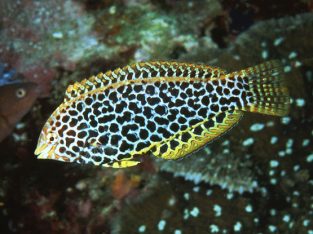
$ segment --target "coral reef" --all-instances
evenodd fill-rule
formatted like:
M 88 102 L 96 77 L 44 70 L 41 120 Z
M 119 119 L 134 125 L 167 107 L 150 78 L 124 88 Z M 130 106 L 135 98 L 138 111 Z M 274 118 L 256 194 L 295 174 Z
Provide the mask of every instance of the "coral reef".
M 253 168 L 259 186 L 257 191 L 240 194 L 221 189 L 220 186 L 209 185 L 202 182 L 196 184 L 172 178 L 169 174 L 165 175 L 159 174 L 158 178 L 144 189 L 141 196 L 127 204 L 113 224 L 113 233 L 188 233 L 192 232 L 203 233 L 310 233 L 312 226 L 311 220 L 312 212 L 312 179 L 311 175 L 312 161 L 312 148 L 310 144 L 312 137 L 312 122 L 310 118 L 312 106 L 306 99 L 298 99 L 293 104 L 290 117 L 273 120 L 269 118 L 264 122 L 264 117 L 256 116 L 248 121 L 248 115 L 241 125 L 247 128 L 234 133 L 239 140 L 230 140 L 231 144 L 241 144 L 231 150 L 235 155 L 246 154 L 252 155 Z M 194 158 L 197 163 L 191 161 L 192 156 L 182 168 L 176 165 L 171 168 L 174 174 L 176 169 L 178 174 L 185 169 L 195 168 L 193 164 L 199 165 L 202 160 Z M 312 72 L 303 72 L 312 75 L 304 76 L 306 87 L 311 91 L 313 87 Z M 203 166 L 199 166 L 197 173 L 202 173 Z M 188 179 L 188 170 L 181 175 Z M 238 134 L 246 133 L 245 138 L 241 139 Z M 213 184 L 212 178 L 209 183 Z M 215 142 L 210 145 L 219 144 Z M 182 163 L 182 160 L 175 163 Z
M 198 44 L 199 35 L 198 28 L 193 26 L 201 24 L 207 16 L 214 16 L 221 11 L 221 7 L 218 1 L 214 0 L 207 0 L 203 1 L 186 3 L 186 1 L 171 3 L 171 1 L 163 4 L 169 7 L 166 13 L 155 8 L 155 4 L 162 4 L 157 2 L 154 4 L 149 3 L 141 4 L 140 3 L 134 4 L 129 3 L 112 5 L 108 9 L 97 14 L 95 27 L 96 31 L 102 32 L 102 41 L 118 51 L 127 50 L 133 53 L 133 57 L 129 57 L 137 61 L 162 59 L 169 58 L 176 58 L 178 51 L 191 51 L 197 42 Z M 210 8 L 205 8 L 210 4 Z
M 57 68 L 60 67 L 67 70 L 72 70 L 75 66 L 76 62 L 82 59 L 95 54 L 104 52 L 103 46 L 98 45 L 97 38 L 91 31 L 91 27 L 94 19 L 85 14 L 79 4 L 70 0 L 65 1 L 1 1 L 0 10 L 3 28 L 0 33 L 0 42 L 1 60 L 5 61 L 16 69 L 18 73 L 23 74 L 28 81 L 38 83 L 41 87 L 43 97 L 49 95 L 51 82 L 57 75 Z
M 70 168 L 60 165 L 38 164 L 29 158 L 24 158 L 24 164 L 19 167 L 16 160 L 6 163 L 1 166 L 1 170 L 3 174 L 11 174 L 10 178 L 1 181 L 0 200 L 2 227 L 3 233 L 15 232 L 32 233 L 41 233 L 45 232 L 52 233 L 110 233 L 110 217 L 115 215 L 120 206 L 121 200 L 135 192 L 138 183 L 130 188 L 127 194 L 116 193 L 118 186 L 123 186 L 115 182 L 117 175 L 115 175 L 116 171 L 91 168 Z M 136 176 L 138 172 L 134 171 L 124 171 L 130 175 Z M 19 186 L 20 181 L 24 181 L 26 186 Z M 114 183 L 114 190 L 110 185 Z M 31 178 L 25 181 L 24 177 Z M 11 212 L 18 209 L 17 213 Z
M 196 48 L 188 54 L 183 54 L 179 59 L 186 60 L 191 60 L 199 62 L 208 61 L 209 64 L 216 64 L 230 71 L 236 70 L 250 66 L 272 59 L 280 59 L 286 67 L 285 68 L 286 73 L 291 73 L 293 68 L 297 68 L 304 63 L 309 62 L 312 57 L 312 42 L 308 39 L 312 36 L 313 28 L 313 18 L 312 13 L 307 13 L 299 15 L 277 19 L 272 19 L 267 21 L 263 21 L 255 24 L 248 30 L 238 36 L 236 40 L 227 49 L 209 48 Z M 268 28 L 273 28 L 276 30 L 268 31 Z
M 189 233 L 193 232 L 198 233 L 216 233 L 234 230 L 250 232 L 257 229 L 258 223 L 253 221 L 255 214 L 261 207 L 256 207 L 252 202 L 252 196 L 246 195 L 237 196 L 232 193 L 226 193 L 222 190 L 216 187 L 204 186 L 195 186 L 180 179 L 165 178 L 160 176 L 152 181 L 145 189 L 141 196 L 137 198 L 125 205 L 123 210 L 113 222 L 113 234 L 121 233 Z M 230 211 L 236 209 L 236 213 Z M 222 221 L 227 219 L 227 223 Z
M 228 140 L 221 143 L 225 148 L 224 152 L 217 152 L 220 150 L 216 147 L 210 148 L 211 145 L 207 146 L 202 150 L 197 151 L 188 157 L 178 161 L 169 161 L 159 160 L 158 164 L 161 171 L 170 172 L 176 177 L 182 177 L 186 180 L 193 181 L 196 185 L 202 182 L 208 183 L 212 185 L 217 185 L 232 192 L 235 191 L 241 193 L 248 191 L 251 192 L 259 187 L 255 178 L 255 174 L 251 167 L 252 163 L 250 157 L 241 157 L 242 155 L 235 155 L 229 152 L 229 149 L 226 148 L 229 143 Z
M 259 115 L 247 114 L 235 129 L 229 134 L 207 146 L 206 151 L 211 151 L 214 155 L 200 151 L 186 159 L 173 162 L 158 162 L 160 169 L 197 183 L 193 185 L 167 176 L 167 183 L 172 184 L 164 188 L 164 182 L 157 182 L 150 197 L 143 196 L 129 205 L 114 226 L 115 233 L 158 233 L 162 231 L 166 233 L 187 233 L 197 231 L 197 233 L 302 233 L 312 233 L 312 224 L 310 220 L 312 213 L 312 177 L 311 173 L 312 163 L 312 137 L 311 98 L 313 89 L 311 52 L 313 43 L 308 39 L 312 31 L 312 14 L 303 14 L 295 17 L 273 20 L 257 24 L 247 31 L 239 36 L 233 46 L 224 50 L 214 49 L 212 53 L 202 53 L 202 48 L 194 52 L 193 60 L 212 61 L 217 64 L 221 64 L 230 70 L 235 70 L 273 58 L 280 58 L 285 65 L 285 70 L 292 96 L 292 104 L 290 115 L 282 118 L 275 118 Z M 218 181 L 213 175 L 223 169 L 229 161 L 225 160 L 214 168 L 214 164 L 205 164 L 219 159 L 220 152 L 224 152 L 224 160 L 229 152 L 243 164 L 250 165 L 245 170 L 254 172 L 240 179 L 244 180 L 253 175 L 253 184 L 257 184 L 257 189 L 250 194 L 245 192 L 241 195 L 232 192 L 249 190 L 236 189 L 239 181 L 237 176 L 240 172 L 221 173 Z M 216 210 L 224 210 L 230 207 L 237 212 L 244 210 L 252 216 L 245 214 L 232 217 L 219 215 L 208 217 L 208 212 L 215 209 L 202 208 L 204 202 L 198 202 L 191 194 L 189 202 L 177 199 L 180 185 L 189 194 L 192 189 L 198 195 L 200 190 L 205 197 L 205 188 L 210 188 L 209 194 L 219 191 L 223 194 L 213 196 L 210 205 L 217 203 Z M 185 216 L 194 218 L 197 225 L 181 223 Z M 152 213 L 153 220 L 134 213 L 139 209 L 141 214 Z M 171 197 L 177 198 L 173 210 L 168 205 Z M 226 202 L 228 196 L 238 206 L 232 207 Z M 227 190 L 220 190 L 216 185 L 227 185 Z M 245 201 L 236 201 L 237 198 L 244 199 L 248 197 Z M 308 37 L 296 37 L 303 34 L 308 35 Z M 193 53 L 183 56 L 185 60 Z M 269 32 L 267 28 L 276 28 Z M 220 220 L 232 220 L 226 223 Z M 233 176 L 233 180 L 229 180 L 229 176 Z M 210 182 L 207 186 L 204 182 Z M 188 190 L 188 186 L 194 187 Z M 223 141 L 228 143 L 223 145 Z

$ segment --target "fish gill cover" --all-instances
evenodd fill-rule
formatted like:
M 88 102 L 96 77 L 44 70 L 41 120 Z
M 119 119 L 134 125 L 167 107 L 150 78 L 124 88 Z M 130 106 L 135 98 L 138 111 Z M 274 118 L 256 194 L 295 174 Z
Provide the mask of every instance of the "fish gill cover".
M 45 89 L 47 99 L 42 99 L 22 121 L 25 127 L 21 130 L 18 124 L 17 131 L 25 131 L 27 137 L 23 144 L 11 137 L 1 143 L 0 226 L 4 233 L 189 233 L 312 233 L 312 203 L 312 165 L 313 161 L 312 100 L 313 81 L 312 56 L 313 13 L 299 14 L 312 11 L 312 5 L 309 1 L 287 2 L 283 5 L 275 2 L 266 7 L 259 1 L 241 1 L 234 5 L 227 1 L 206 0 L 195 3 L 188 1 L 87 1 L 34 1 L 20 2 L 20 14 L 35 23 L 42 17 L 53 16 L 53 20 L 42 21 L 44 26 L 37 31 L 34 24 L 16 22 L 17 17 L 16 8 L 8 6 L 12 13 L 1 25 L 14 28 L 14 34 L 5 29 L 0 46 L 7 49 L 3 61 L 20 72 L 31 62 L 35 66 L 29 66 L 40 75 L 35 78 L 43 88 L 52 85 L 53 89 Z M 147 160 L 139 167 L 119 170 L 35 160 L 33 153 L 39 132 L 45 120 L 62 100 L 65 89 L 70 81 L 79 81 L 85 77 L 143 59 L 177 59 L 190 62 L 194 61 L 217 66 L 233 71 L 274 59 L 278 59 L 283 63 L 292 101 L 290 115 L 280 118 L 269 117 L 253 114 L 245 116 L 237 127 L 202 150 L 185 159 L 170 161 Z M 90 47 L 90 53 L 86 53 L 86 39 L 91 35 L 97 46 Z M 249 19 L 245 25 L 235 25 L 233 16 Z M 44 44 L 38 49 L 33 43 L 27 44 L 29 37 Z M 57 64 L 52 58 L 50 63 L 41 58 L 50 57 L 61 59 Z M 65 53 L 57 49 L 61 43 Z M 23 11 L 23 7 L 27 7 L 33 11 Z M 27 78 L 34 79 L 25 72 Z M 32 52 L 34 57 L 27 59 Z M 127 45 L 127 38 L 131 39 Z

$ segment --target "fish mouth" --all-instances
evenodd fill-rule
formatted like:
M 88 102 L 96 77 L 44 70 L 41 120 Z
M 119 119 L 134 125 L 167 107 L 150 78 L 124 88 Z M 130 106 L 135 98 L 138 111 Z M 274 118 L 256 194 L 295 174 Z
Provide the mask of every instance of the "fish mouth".
M 65 162 L 69 162 L 70 160 L 68 157 L 59 155 L 55 153 L 56 148 L 58 145 L 58 143 L 50 144 L 52 143 L 48 144 L 46 141 L 44 135 L 41 135 L 39 138 L 37 146 L 35 150 L 34 154 L 37 155 L 37 159 L 48 159 L 57 160 Z
M 35 155 L 39 155 L 37 157 L 37 159 L 49 159 L 61 161 L 66 162 L 70 162 L 70 160 L 68 157 L 59 155 L 55 153 L 55 148 L 56 150 L 57 145 L 53 145 L 44 143 L 39 145 L 38 145 L 35 151 Z
M 36 149 L 34 153 L 35 155 L 39 155 L 36 157 L 39 159 L 46 159 L 50 158 L 50 157 L 53 153 L 56 146 L 51 144 L 47 144 L 44 138 L 45 137 L 40 136 Z
M 39 155 L 36 157 L 39 159 L 47 159 L 51 158 L 51 156 L 53 153 L 55 146 L 50 145 L 46 144 L 45 144 L 38 146 L 35 151 L 35 155 Z

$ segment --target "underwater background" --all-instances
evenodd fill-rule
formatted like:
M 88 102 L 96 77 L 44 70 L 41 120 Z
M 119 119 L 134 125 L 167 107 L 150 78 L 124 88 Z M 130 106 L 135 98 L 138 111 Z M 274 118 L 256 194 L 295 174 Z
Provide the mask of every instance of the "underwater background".
M 313 234 L 313 2 L 309 0 L 290 1 L 232 0 L 116 0 L 0 0 L 0 203 L 0 233 L 106 233 L 118 234 L 147 233 L 181 234 L 224 233 L 296 233 Z M 138 61 L 161 60 L 173 60 L 200 63 L 220 67 L 230 72 L 258 64 L 273 59 L 282 61 L 292 100 L 290 114 L 282 118 L 257 114 L 246 114 L 238 125 L 226 134 L 190 156 L 176 161 L 168 161 L 146 156 L 143 163 L 135 167 L 123 169 L 116 169 L 66 163 L 49 160 L 37 160 L 34 153 L 40 131 L 45 121 L 62 101 L 67 85 L 93 75 Z

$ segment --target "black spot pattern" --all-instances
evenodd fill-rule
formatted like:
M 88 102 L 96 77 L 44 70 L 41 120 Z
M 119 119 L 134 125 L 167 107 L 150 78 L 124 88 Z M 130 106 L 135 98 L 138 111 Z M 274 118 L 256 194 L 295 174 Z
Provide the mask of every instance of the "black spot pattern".
M 172 136 L 177 133 L 197 124 L 205 119 L 209 119 L 203 127 L 208 129 L 216 124 L 211 118 L 215 116 L 216 122 L 220 123 L 224 121 L 226 116 L 226 111 L 242 107 L 249 104 L 252 99 L 252 95 L 249 91 L 248 78 L 244 78 L 236 80 L 232 77 L 227 80 L 210 79 L 212 75 L 218 73 L 202 68 L 192 69 L 188 66 L 173 68 L 159 67 L 158 69 L 150 68 L 142 71 L 135 66 L 128 70 L 123 70 L 125 74 L 116 71 L 115 75 L 121 80 L 131 80 L 147 78 L 144 81 L 119 85 L 103 90 L 99 93 L 87 94 L 84 99 L 80 99 L 71 105 L 67 111 L 60 110 L 62 114 L 56 124 L 58 133 L 64 137 L 64 145 L 59 148 L 60 153 L 66 154 L 69 150 L 73 157 L 78 154 L 82 156 L 77 161 L 83 163 L 92 163 L 111 164 L 139 151 L 147 149 L 154 142 L 159 142 Z M 168 144 L 163 144 L 160 149 L 161 156 L 169 148 L 173 150 L 179 145 L 179 141 L 173 140 Z M 167 77 L 197 77 L 204 80 L 172 80 L 166 81 Z M 184 132 L 180 137 L 182 142 L 187 142 L 191 137 L 190 132 Z M 194 134 L 199 135 L 203 133 L 202 125 L 193 129 Z M 149 77 L 159 77 L 165 77 L 161 80 L 149 82 Z M 90 89 L 102 86 L 98 84 L 88 84 Z M 92 139 L 92 144 L 84 144 Z M 110 83 L 110 78 L 104 81 Z

